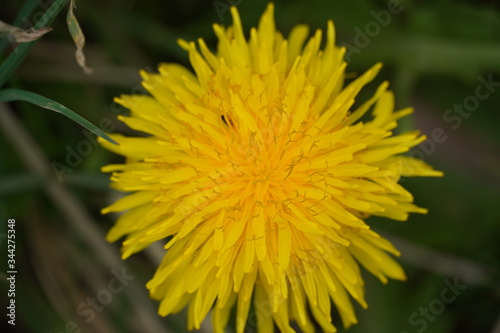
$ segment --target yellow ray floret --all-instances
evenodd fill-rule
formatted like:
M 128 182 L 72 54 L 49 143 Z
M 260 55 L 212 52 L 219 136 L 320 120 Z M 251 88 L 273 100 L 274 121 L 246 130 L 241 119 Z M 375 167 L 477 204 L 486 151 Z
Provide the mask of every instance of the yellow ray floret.
M 167 239 L 165 257 L 147 286 L 152 297 L 160 301 L 159 314 L 165 317 L 188 306 L 188 328 L 197 329 L 211 310 L 214 332 L 223 332 L 229 320 L 231 309 L 236 306 L 236 332 L 243 332 L 248 325 L 260 332 L 273 332 L 276 325 L 282 332 L 293 332 L 290 322 L 294 320 L 304 332 L 314 332 L 314 321 L 326 332 L 336 332 L 331 312 L 334 305 L 343 325 L 347 327 L 357 322 L 351 299 L 366 307 L 360 265 L 385 283 L 390 279 L 405 279 L 405 273 L 391 256 L 400 254 L 390 243 L 371 230 L 364 220 L 372 214 L 405 221 L 411 212 L 426 213 L 425 209 L 413 205 L 413 196 L 398 183 L 401 176 L 442 176 L 424 162 L 402 154 L 426 139 L 419 132 L 393 133 L 399 119 L 411 113 L 412 109 L 394 110 L 394 97 L 387 82 L 382 83 L 371 98 L 361 103 L 355 103 L 359 91 L 376 76 L 382 65 L 376 64 L 366 72 L 345 84 L 344 48 L 336 48 L 333 22 L 327 22 L 325 49 L 321 50 L 323 34 L 320 29 L 307 41 L 308 27 L 295 27 L 287 39 L 275 30 L 272 3 L 264 13 L 257 28 L 251 29 L 247 41 L 237 9 L 232 7 L 233 25 L 229 28 L 213 25 L 219 41 L 217 52 L 212 52 L 201 39 L 196 42 L 178 41 L 188 53 L 194 72 L 175 64 L 161 64 L 158 74 L 141 73 L 150 96 L 121 96 L 115 100 L 131 111 L 130 116 L 119 118 L 133 129 L 148 133 L 149 137 L 127 137 L 117 134 L 111 135 L 120 145 L 113 145 L 101 140 L 102 146 L 127 158 L 127 163 L 105 166 L 102 171 L 110 172 L 113 187 L 129 194 L 103 210 L 103 213 L 124 212 L 108 234 L 108 240 L 115 241 L 124 236 L 123 254 L 125 258 L 158 240 Z

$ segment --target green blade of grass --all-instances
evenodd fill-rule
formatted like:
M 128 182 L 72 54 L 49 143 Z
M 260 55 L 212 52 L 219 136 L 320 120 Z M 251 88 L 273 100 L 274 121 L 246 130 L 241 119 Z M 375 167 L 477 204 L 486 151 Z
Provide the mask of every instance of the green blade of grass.
M 29 102 L 36 105 L 62 114 L 98 136 L 114 144 L 119 144 L 111 138 L 97 127 L 73 111 L 64 106 L 59 103 L 37 94 L 19 89 L 6 89 L 0 91 L 0 102 L 23 101 Z
M 32 14 L 38 5 L 38 1 L 36 0 L 27 0 L 23 5 L 23 6 L 20 11 L 19 11 L 13 24 L 15 26 L 19 26 L 24 17 L 25 18 L 32 17 Z M 10 41 L 6 39 L 2 39 L 1 41 L 0 39 L 0 54 L 2 54 L 7 46 L 9 42 Z
M 24 43 L 18 46 L 0 66 L 0 89 L 7 81 L 11 75 L 14 71 L 22 62 L 26 57 L 31 49 L 36 43 L 38 41 L 33 41 L 35 42 Z M 38 29 L 50 25 L 55 18 L 66 4 L 67 4 L 68 0 L 55 0 L 49 8 L 35 25 L 33 28 Z

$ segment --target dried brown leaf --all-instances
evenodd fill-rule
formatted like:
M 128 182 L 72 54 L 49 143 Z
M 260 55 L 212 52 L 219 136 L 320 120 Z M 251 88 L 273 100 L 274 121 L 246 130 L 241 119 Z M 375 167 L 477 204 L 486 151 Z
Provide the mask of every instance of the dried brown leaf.
M 4 37 L 8 38 L 11 42 L 20 43 L 31 42 L 38 39 L 48 32 L 52 31 L 52 28 L 48 27 L 44 27 L 38 30 L 30 29 L 24 30 L 18 27 L 12 26 L 4 22 L 0 21 L 0 37 Z
M 75 5 L 75 0 L 71 0 L 70 5 L 67 16 L 67 23 L 69 31 L 72 37 L 77 48 L 75 55 L 78 64 L 83 70 L 85 74 L 92 74 L 93 70 L 86 66 L 86 61 L 85 56 L 83 52 L 83 49 L 85 45 L 85 37 L 75 16 L 73 10 L 76 6 Z

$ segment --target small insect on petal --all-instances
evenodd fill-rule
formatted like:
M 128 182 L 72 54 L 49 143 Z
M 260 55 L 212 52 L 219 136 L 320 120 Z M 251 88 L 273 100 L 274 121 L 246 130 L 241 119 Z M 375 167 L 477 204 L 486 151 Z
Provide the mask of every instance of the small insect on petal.
M 233 120 L 228 116 L 222 115 L 221 114 L 221 119 L 226 126 L 231 127 L 229 126 L 234 126 Z

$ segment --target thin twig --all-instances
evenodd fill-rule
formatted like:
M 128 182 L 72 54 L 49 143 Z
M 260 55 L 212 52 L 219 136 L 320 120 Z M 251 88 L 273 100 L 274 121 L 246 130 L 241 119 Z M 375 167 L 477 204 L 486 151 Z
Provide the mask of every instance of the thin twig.
M 497 318 L 492 330 L 491 333 L 500 333 L 500 314 Z
M 486 267 L 475 262 L 452 255 L 431 249 L 404 239 L 397 236 L 382 232 L 377 231 L 392 242 L 401 253 L 401 260 L 443 276 L 455 278 L 456 277 L 465 283 L 476 285 L 484 285 L 492 282 L 494 270 L 493 268 Z

